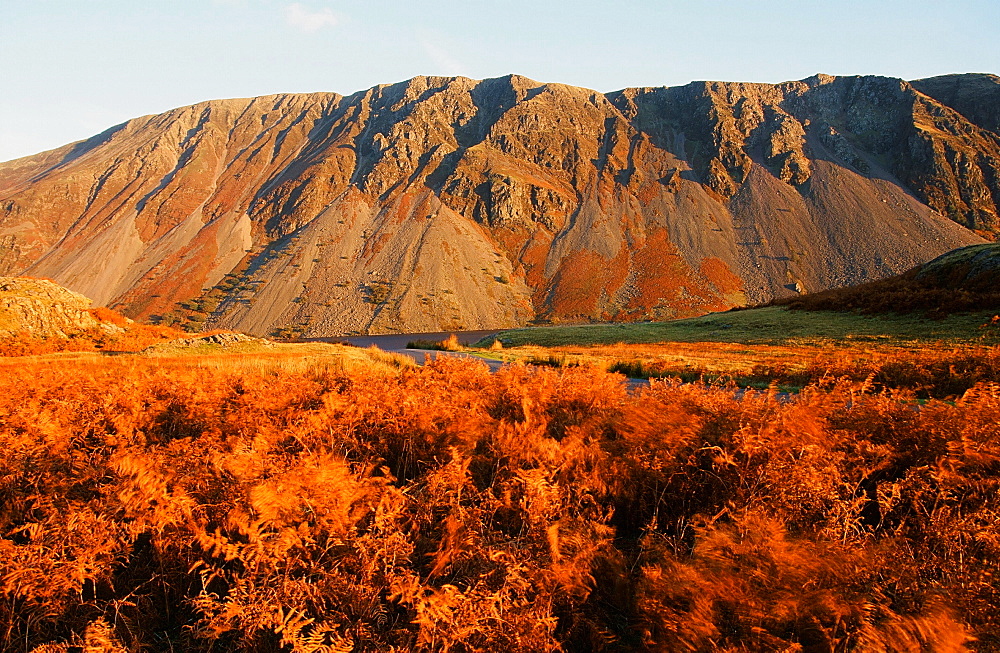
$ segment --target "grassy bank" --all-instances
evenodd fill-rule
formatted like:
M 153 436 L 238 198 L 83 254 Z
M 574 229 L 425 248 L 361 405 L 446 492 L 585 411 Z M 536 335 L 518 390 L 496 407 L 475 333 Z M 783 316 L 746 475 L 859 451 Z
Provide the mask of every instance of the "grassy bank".
M 505 347 L 528 345 L 546 346 L 614 344 L 619 343 L 641 344 L 664 342 L 709 342 L 755 344 L 827 345 L 839 341 L 847 343 L 874 342 L 885 344 L 905 344 L 913 342 L 940 342 L 957 344 L 980 341 L 985 333 L 981 326 L 993 316 L 993 312 L 985 312 L 953 315 L 941 320 L 929 320 L 916 315 L 894 315 L 866 316 L 849 313 L 792 311 L 779 307 L 762 308 L 711 314 L 695 318 L 654 323 L 607 324 L 525 328 L 507 331 L 479 342 L 476 346 L 486 347 L 498 338 Z
M 271 343 L 267 348 L 257 343 L 239 343 L 230 346 L 204 345 L 185 347 L 166 346 L 146 352 L 59 351 L 27 356 L 0 356 L 0 375 L 25 367 L 58 368 L 68 365 L 116 365 L 123 368 L 152 365 L 164 370 L 197 368 L 262 373 L 318 371 L 356 372 L 360 371 L 376 373 L 395 372 L 402 368 L 416 366 L 409 356 L 383 351 L 376 347 L 362 348 L 330 343 Z

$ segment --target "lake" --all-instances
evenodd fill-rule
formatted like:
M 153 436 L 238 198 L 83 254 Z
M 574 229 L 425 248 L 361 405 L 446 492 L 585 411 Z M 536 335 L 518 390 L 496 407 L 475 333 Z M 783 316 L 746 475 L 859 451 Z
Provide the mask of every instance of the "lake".
M 501 330 L 482 330 L 478 331 L 458 331 L 394 334 L 332 337 L 324 338 L 307 338 L 300 341 L 305 342 L 335 342 L 346 343 L 361 347 L 368 347 L 374 344 L 381 349 L 388 351 L 405 349 L 408 342 L 416 340 L 441 341 L 454 334 L 462 345 L 468 345 L 476 342 L 481 339 L 501 332 Z

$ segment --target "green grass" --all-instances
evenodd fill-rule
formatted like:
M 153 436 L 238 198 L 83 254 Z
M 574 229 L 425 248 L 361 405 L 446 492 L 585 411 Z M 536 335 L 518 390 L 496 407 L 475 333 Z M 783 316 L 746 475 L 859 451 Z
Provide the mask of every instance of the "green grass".
M 666 322 L 539 327 L 510 330 L 477 342 L 474 346 L 485 347 L 497 338 L 507 347 L 524 345 L 553 346 L 627 343 L 634 344 L 665 342 L 726 342 L 750 344 L 829 344 L 836 341 L 855 342 L 868 341 L 889 344 L 938 341 L 959 343 L 977 341 L 984 335 L 981 327 L 995 312 L 955 314 L 941 320 L 929 320 L 917 315 L 897 315 L 865 316 L 850 313 L 830 312 L 790 311 L 782 307 L 761 308 L 710 314 L 700 317 Z
M 970 262 L 977 258 L 981 259 L 985 267 L 994 270 L 1000 268 L 1000 243 L 985 243 L 984 244 L 974 245 L 964 247 L 950 251 L 935 259 L 924 266 L 924 270 L 933 272 L 937 269 L 951 267 L 956 265 Z

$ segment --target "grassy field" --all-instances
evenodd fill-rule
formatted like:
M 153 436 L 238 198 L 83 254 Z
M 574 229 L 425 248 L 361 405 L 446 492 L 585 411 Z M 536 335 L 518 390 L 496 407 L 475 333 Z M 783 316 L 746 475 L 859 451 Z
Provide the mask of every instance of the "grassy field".
M 957 314 L 941 320 L 930 320 L 915 315 L 865 316 L 849 313 L 788 310 L 780 307 L 765 307 L 660 323 L 616 324 L 551 327 L 512 330 L 476 344 L 470 352 L 489 359 L 555 367 L 589 367 L 635 378 L 672 378 L 687 382 L 731 383 L 744 388 L 764 388 L 772 385 L 793 392 L 807 385 L 833 379 L 869 380 L 879 387 L 912 390 L 922 397 L 957 397 L 980 381 L 998 381 L 997 326 L 991 313 Z
M 1000 483 L 1000 386 L 982 383 L 957 402 L 928 401 L 919 412 L 898 392 L 874 392 L 870 383 L 816 384 L 790 402 L 769 393 L 733 393 L 730 388 L 665 382 L 629 389 L 621 377 L 586 367 L 507 366 L 494 375 L 473 361 L 443 357 L 418 368 L 377 350 L 310 344 L 239 353 L 189 351 L 168 356 L 61 353 L 0 359 L 0 630 L 0 651 L 58 652 L 375 651 L 811 651 L 982 651 L 1000 649 L 1000 599 L 993 580 L 1000 547 L 1000 520 L 995 499 Z M 718 344 L 735 355 L 768 347 Z
M 720 313 L 670 322 L 539 327 L 506 331 L 495 337 L 506 347 L 533 345 L 549 347 L 569 345 L 638 344 L 669 342 L 708 342 L 777 345 L 827 345 L 840 342 L 847 343 L 870 342 L 901 345 L 917 342 L 967 343 L 981 340 L 985 332 L 980 327 L 993 316 L 994 312 L 987 312 L 953 315 L 941 320 L 928 320 L 916 315 L 863 316 L 850 313 L 791 311 L 778 306 Z M 475 344 L 484 347 L 490 345 L 494 337 Z
M 653 344 L 571 345 L 552 347 L 527 345 L 496 351 L 480 352 L 476 355 L 506 362 L 561 368 L 583 367 L 612 372 L 639 379 L 660 378 L 760 389 L 774 386 L 783 392 L 796 392 L 810 384 L 825 384 L 841 380 L 867 384 L 876 389 L 912 391 L 917 398 L 955 399 L 980 382 L 1000 383 L 1000 348 L 981 344 L 913 344 L 905 346 L 866 342 L 819 345 L 750 345 L 738 343 L 672 343 Z
M 767 310 L 723 314 L 668 324 L 538 329 L 532 333 L 629 333 L 694 342 L 531 345 L 474 351 L 514 363 L 492 374 L 479 362 L 441 356 L 422 367 L 395 353 L 326 343 L 146 343 L 135 336 L 135 350 L 63 351 L 47 340 L 6 349 L 49 352 L 0 358 L 0 607 L 0 650 L 125 652 L 132 651 L 450 651 L 897 650 L 958 651 L 1000 649 L 1000 600 L 994 582 L 1000 527 L 995 498 L 999 486 L 1000 348 L 981 340 L 976 316 L 936 341 L 914 320 L 894 322 L 893 330 L 832 329 L 825 316 Z M 802 389 L 793 399 L 773 392 L 734 393 L 732 385 Z M 632 386 L 608 370 L 669 379 Z M 714 333 L 769 342 L 711 342 Z
M 414 361 L 407 356 L 383 351 L 375 347 L 361 348 L 329 343 L 272 343 L 266 347 L 256 343 L 241 343 L 229 346 L 205 345 L 190 347 L 163 346 L 151 348 L 150 352 L 136 353 L 132 352 L 66 351 L 27 356 L 0 357 L 0 373 L 26 366 L 59 368 L 66 365 L 112 365 L 124 368 L 153 365 L 164 370 L 198 368 L 260 373 L 287 372 L 393 372 L 405 367 L 415 367 Z

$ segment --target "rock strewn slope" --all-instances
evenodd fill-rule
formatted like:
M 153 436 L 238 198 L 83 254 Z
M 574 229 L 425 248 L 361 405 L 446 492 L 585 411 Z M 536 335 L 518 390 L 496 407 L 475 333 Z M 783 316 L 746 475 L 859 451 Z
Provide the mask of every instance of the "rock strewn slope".
M 326 93 L 208 102 L 128 122 L 88 141 L 0 166 L 0 272 L 31 270 L 143 318 L 169 313 L 179 302 L 214 325 L 265 334 L 280 328 L 309 335 L 515 326 L 531 319 L 662 319 L 886 276 L 980 239 L 969 227 L 991 237 L 1000 229 L 1000 139 L 984 121 L 949 107 L 900 79 L 818 77 L 779 85 L 700 82 L 677 88 L 631 89 L 609 94 L 510 76 L 491 80 L 423 77 L 343 97 Z

